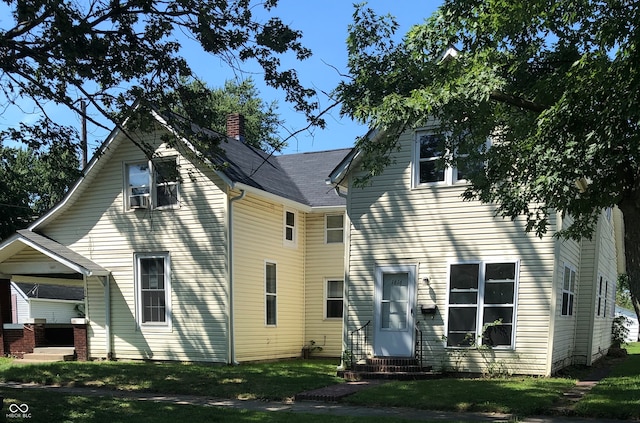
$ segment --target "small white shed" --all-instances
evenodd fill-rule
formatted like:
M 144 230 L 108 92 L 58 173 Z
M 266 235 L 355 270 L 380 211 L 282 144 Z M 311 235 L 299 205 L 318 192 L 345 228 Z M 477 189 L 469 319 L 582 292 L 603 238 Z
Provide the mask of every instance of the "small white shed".
M 84 298 L 84 289 L 81 287 L 31 283 L 17 282 L 11 281 L 12 323 L 24 323 L 32 319 L 46 319 L 46 323 L 69 324 L 72 318 L 83 316 Z
M 629 330 L 628 334 L 625 340 L 627 342 L 636 342 L 638 337 L 639 325 L 638 319 L 635 312 L 622 307 L 615 305 L 615 313 L 616 317 L 620 315 L 627 317 L 627 323 L 626 325 Z

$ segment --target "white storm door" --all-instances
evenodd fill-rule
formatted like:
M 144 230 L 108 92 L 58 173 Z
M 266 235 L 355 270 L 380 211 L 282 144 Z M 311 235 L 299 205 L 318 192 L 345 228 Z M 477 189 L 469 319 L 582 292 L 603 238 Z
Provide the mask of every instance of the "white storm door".
M 374 304 L 374 320 L 375 324 L 374 343 L 374 355 L 380 357 L 412 357 L 414 352 L 414 331 L 415 285 L 415 266 L 391 266 L 377 268 L 376 273 Z

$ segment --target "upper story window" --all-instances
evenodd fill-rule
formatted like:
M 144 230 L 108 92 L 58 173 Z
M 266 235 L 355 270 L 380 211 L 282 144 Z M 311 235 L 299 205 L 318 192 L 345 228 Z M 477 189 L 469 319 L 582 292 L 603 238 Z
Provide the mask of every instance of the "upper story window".
M 447 178 L 446 172 L 448 169 L 442 168 L 439 161 L 444 155 L 444 137 L 431 133 L 417 133 L 417 140 L 418 145 L 417 152 L 417 185 L 431 183 L 445 182 Z
M 149 161 L 126 164 L 126 205 L 127 209 L 145 209 L 174 206 L 178 204 L 178 197 L 179 175 L 177 161 L 174 157 L 167 159 L 156 159 Z
M 415 186 L 439 184 L 453 184 L 459 181 L 467 180 L 471 170 L 482 165 L 481 161 L 476 165 L 469 163 L 459 163 L 457 167 L 445 166 L 441 159 L 451 154 L 445 147 L 445 135 L 424 131 L 416 133 L 416 146 L 415 150 L 413 184 Z M 457 157 L 460 158 L 469 157 L 458 150 Z
M 326 235 L 325 237 L 326 243 L 344 243 L 344 217 L 341 213 L 340 215 L 327 215 L 325 219 L 325 227 Z
M 297 245 L 297 213 L 293 211 L 289 210 L 285 210 L 284 219 L 284 244 L 288 246 L 293 246 Z

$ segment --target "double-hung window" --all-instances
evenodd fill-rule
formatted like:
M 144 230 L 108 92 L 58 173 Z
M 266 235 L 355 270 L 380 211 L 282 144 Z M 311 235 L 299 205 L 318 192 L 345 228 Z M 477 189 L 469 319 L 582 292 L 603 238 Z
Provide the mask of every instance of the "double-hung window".
M 171 328 L 171 287 L 169 253 L 138 253 L 134 255 L 135 265 L 135 278 L 137 305 L 137 318 L 139 326 L 144 327 Z
M 596 315 L 599 317 L 607 317 L 607 309 L 608 291 L 608 287 L 609 283 L 605 280 L 603 276 L 599 276 L 597 291 L 596 302 Z
M 415 161 L 413 183 L 415 187 L 424 185 L 445 184 L 451 185 L 463 180 L 467 180 L 472 171 L 478 171 L 483 165 L 481 157 L 476 154 L 481 152 L 488 147 L 488 142 L 472 155 L 459 150 L 456 146 L 452 152 L 444 148 L 447 140 L 449 144 L 458 145 L 463 145 L 463 143 L 455 141 L 442 134 L 426 131 L 419 131 L 416 135 Z M 442 162 L 445 157 L 451 158 L 454 154 L 457 158 L 457 167 L 447 166 Z
M 336 280 L 330 279 L 326 281 L 325 298 L 325 316 L 327 319 L 334 318 L 343 318 L 343 286 L 344 288 L 343 280 Z
M 265 265 L 265 322 L 267 326 L 277 326 L 277 274 L 276 263 L 266 262 Z
M 126 205 L 127 209 L 147 209 L 172 206 L 178 204 L 179 173 L 176 158 L 164 158 L 160 159 L 134 163 L 130 163 L 126 165 Z
M 327 215 L 325 221 L 326 235 L 325 237 L 326 243 L 344 243 L 344 216 L 340 214 L 341 215 Z
M 513 347 L 515 315 L 515 297 L 517 286 L 518 262 L 479 262 L 471 263 L 451 264 L 450 269 L 448 314 L 447 329 L 447 347 L 468 347 L 478 345 L 486 345 L 494 347 Z
M 444 137 L 433 133 L 423 132 L 417 134 L 417 176 L 416 185 L 434 183 L 445 182 L 447 178 L 446 169 L 442 167 L 441 159 L 444 155 Z
M 289 210 L 285 210 L 284 215 L 284 246 L 295 247 L 297 244 L 297 213 L 293 211 Z
M 562 295 L 561 316 L 573 316 L 574 312 L 574 306 L 576 283 L 576 271 L 574 267 L 565 263 L 563 275 Z

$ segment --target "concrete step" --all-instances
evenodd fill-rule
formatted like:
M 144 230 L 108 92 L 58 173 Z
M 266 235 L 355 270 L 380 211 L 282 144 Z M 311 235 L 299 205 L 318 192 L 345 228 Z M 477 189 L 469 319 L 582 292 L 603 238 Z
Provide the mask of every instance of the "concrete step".
M 43 362 L 69 361 L 74 361 L 74 354 L 69 355 L 59 354 L 46 354 L 28 353 L 24 355 L 22 360 L 27 360 Z
M 435 379 L 443 377 L 442 373 L 430 371 L 412 372 L 365 372 L 349 370 L 344 370 L 342 371 L 338 371 L 337 375 L 348 381 L 379 380 L 414 380 Z
M 49 362 L 72 361 L 75 359 L 75 352 L 74 347 L 35 347 L 33 353 L 26 353 L 20 361 L 23 363 L 42 363 Z
M 69 355 L 73 355 L 75 351 L 74 347 L 35 347 L 33 353 L 38 354 L 54 354 Z

